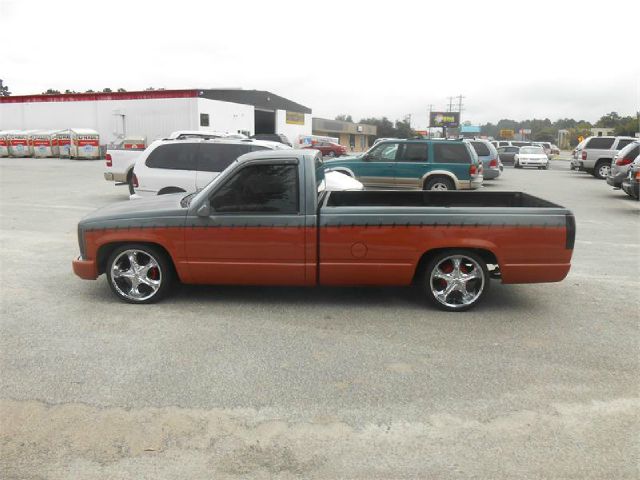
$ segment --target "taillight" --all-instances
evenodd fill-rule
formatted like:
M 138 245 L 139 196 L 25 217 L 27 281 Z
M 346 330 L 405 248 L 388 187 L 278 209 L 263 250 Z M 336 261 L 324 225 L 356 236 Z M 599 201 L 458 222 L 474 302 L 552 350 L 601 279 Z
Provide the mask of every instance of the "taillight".
M 494 159 L 490 161 L 489 166 L 491 168 L 496 168 L 498 167 L 498 163 L 497 159 Z
M 621 158 L 616 161 L 616 165 L 618 166 L 622 166 L 627 165 L 633 162 L 633 159 L 631 158 Z
M 581 158 L 583 161 L 587 159 L 587 152 L 583 150 L 581 154 Z
M 138 188 L 139 187 L 139 183 L 137 177 L 134 172 L 134 174 L 132 176 L 132 184 L 134 188 Z
M 478 174 L 478 167 L 474 164 L 473 164 L 470 166 L 469 173 L 471 176 L 474 176 Z
M 108 152 L 105 156 L 106 166 L 108 167 L 112 167 L 112 158 L 110 154 Z
M 635 179 L 639 181 L 640 181 L 640 171 L 637 171 L 635 174 Z

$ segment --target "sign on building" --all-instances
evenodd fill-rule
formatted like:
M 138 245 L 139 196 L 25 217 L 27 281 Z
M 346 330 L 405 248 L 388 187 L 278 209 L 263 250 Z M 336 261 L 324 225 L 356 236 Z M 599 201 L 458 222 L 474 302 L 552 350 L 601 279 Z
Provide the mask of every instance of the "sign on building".
M 454 128 L 459 126 L 460 112 L 430 112 L 430 116 L 429 119 L 430 123 L 430 127 L 439 127 Z
M 305 120 L 304 113 L 286 111 L 286 123 L 288 124 L 303 125 L 305 124 Z

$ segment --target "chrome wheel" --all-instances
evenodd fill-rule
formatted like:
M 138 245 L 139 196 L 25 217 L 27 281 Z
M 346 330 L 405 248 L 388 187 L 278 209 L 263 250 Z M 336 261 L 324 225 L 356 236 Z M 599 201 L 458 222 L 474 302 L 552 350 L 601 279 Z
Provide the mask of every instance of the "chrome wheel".
M 429 285 L 433 298 L 442 305 L 452 310 L 463 309 L 470 307 L 479 299 L 483 292 L 486 283 L 484 268 L 474 259 L 465 255 L 450 255 L 439 260 L 430 273 Z
M 139 302 L 147 300 L 154 296 L 163 283 L 162 270 L 160 266 L 159 261 L 148 252 L 136 249 L 129 249 L 123 251 L 115 257 L 110 266 L 109 273 L 111 283 L 118 294 L 130 301 Z

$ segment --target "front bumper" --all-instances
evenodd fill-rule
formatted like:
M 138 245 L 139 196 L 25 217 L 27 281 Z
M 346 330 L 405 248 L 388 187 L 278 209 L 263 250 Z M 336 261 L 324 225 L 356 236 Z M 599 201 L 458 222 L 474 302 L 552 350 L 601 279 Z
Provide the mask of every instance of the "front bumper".
M 93 280 L 97 279 L 98 275 L 98 271 L 97 266 L 95 260 L 85 260 L 79 257 L 72 261 L 72 268 L 74 273 L 79 277 L 86 280 Z

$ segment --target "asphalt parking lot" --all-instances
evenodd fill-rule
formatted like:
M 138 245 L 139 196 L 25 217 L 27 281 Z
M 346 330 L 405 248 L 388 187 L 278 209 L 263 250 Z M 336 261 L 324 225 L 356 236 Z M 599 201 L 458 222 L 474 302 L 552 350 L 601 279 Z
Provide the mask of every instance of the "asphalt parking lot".
M 342 478 L 638 478 L 640 457 L 639 334 L 640 203 L 586 174 L 569 171 L 568 161 L 555 160 L 550 171 L 506 169 L 502 178 L 486 183 L 486 190 L 524 190 L 572 209 L 578 222 L 572 271 L 561 284 L 502 285 L 494 281 L 484 302 L 467 314 L 444 313 L 428 306 L 416 290 L 371 288 L 326 289 L 219 287 L 182 287 L 163 303 L 147 306 L 126 305 L 114 299 L 103 277 L 94 282 L 80 280 L 71 273 L 71 260 L 78 254 L 76 223 L 83 215 L 100 206 L 128 198 L 126 189 L 102 180 L 103 162 L 4 158 L 0 159 L 1 223 L 0 450 L 2 479 Z

